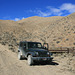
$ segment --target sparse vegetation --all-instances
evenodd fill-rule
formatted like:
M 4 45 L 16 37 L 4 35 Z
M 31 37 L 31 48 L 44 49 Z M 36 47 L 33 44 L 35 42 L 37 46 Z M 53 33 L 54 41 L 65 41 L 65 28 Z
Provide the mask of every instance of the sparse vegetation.
M 74 33 L 75 35 L 75 30 Z
M 75 42 L 72 44 L 75 45 Z
M 59 41 L 56 42 L 57 44 L 61 42 Z
M 66 41 L 70 40 L 68 39 L 67 37 Z
M 54 46 L 61 46 L 61 42 L 62 43 L 62 47 L 66 47 L 64 46 L 68 47 L 72 46 L 75 38 L 74 37 L 75 35 L 74 26 L 75 28 L 74 23 L 75 22 L 74 19 L 71 19 L 72 13 L 71 15 L 64 17 L 50 17 L 46 18 L 40 17 L 33 17 L 22 20 L 16 22 L 12 21 L 1 21 L 0 24 L 0 43 L 2 43 L 4 45 L 8 44 L 9 46 L 9 43 L 13 44 L 13 46 L 16 46 L 14 48 L 17 48 L 19 41 L 38 41 L 43 43 L 44 42 L 50 43 L 48 44 L 53 47 Z M 71 42 L 72 44 L 70 44 L 70 41 L 72 39 L 72 40 Z M 67 40 L 68 42 L 68 43 L 66 42 Z M 73 21 L 73 25 L 72 23 Z M 72 38 L 74 38 L 73 40 Z M 17 49 L 13 49 L 15 50 Z

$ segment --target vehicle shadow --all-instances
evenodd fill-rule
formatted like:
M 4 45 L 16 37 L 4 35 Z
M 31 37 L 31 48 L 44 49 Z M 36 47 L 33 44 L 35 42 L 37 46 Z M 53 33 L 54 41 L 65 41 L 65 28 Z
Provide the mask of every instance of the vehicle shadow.
M 27 58 L 23 58 L 20 60 L 27 60 Z
M 49 65 L 58 65 L 60 64 L 54 61 L 51 62 L 35 62 L 33 66 L 39 66 L 44 65 L 42 66 Z
M 32 66 L 39 66 L 44 65 L 42 66 L 49 65 L 58 65 L 60 64 L 55 61 L 57 60 L 52 60 L 52 62 L 43 61 L 37 62 L 36 60 Z M 25 58 L 20 59 L 23 61 L 27 60 L 26 61 L 28 60 Z
M 56 62 L 53 62 L 49 63 L 49 65 L 58 65 L 60 64 Z

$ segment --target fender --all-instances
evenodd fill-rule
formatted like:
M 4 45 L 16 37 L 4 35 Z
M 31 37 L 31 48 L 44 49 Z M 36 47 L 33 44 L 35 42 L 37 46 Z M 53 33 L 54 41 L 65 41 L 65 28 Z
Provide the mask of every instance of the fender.
M 26 56 L 27 58 L 29 54 L 30 55 L 35 56 L 35 53 L 33 52 L 27 52 Z

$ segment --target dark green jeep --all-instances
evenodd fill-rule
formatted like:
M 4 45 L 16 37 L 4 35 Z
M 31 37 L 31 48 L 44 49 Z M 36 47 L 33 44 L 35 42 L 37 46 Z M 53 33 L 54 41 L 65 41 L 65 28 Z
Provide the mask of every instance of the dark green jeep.
M 21 41 L 19 45 L 18 53 L 18 57 L 20 61 L 23 57 L 24 58 L 28 59 L 28 64 L 30 65 L 34 64 L 35 61 L 45 61 L 49 62 L 52 61 L 53 57 L 51 57 L 51 54 L 48 50 L 48 44 L 46 43 L 45 42 L 42 47 L 42 44 L 39 42 L 31 42 Z

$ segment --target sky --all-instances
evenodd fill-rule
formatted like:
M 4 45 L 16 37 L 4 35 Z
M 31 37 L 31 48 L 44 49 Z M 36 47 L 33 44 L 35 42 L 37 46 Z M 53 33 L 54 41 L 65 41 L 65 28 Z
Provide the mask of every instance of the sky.
M 3 20 L 12 20 L 16 21 L 24 19 L 29 17 L 36 16 L 45 17 L 60 16 L 66 16 L 70 14 L 75 12 L 75 0 L 0 0 L 0 19 Z

